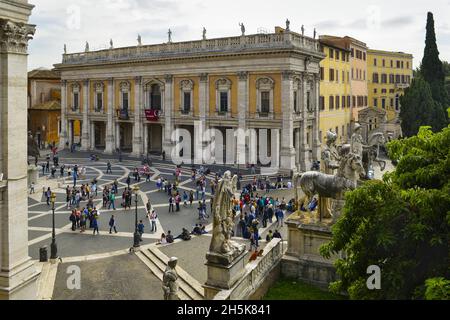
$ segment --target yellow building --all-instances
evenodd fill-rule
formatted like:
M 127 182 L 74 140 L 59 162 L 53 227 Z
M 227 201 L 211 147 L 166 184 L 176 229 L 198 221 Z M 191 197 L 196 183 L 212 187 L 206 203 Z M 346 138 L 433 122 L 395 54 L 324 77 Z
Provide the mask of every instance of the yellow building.
M 274 33 L 246 34 L 216 39 L 206 39 L 178 42 L 169 41 L 161 44 L 143 45 L 139 42 L 137 46 L 64 54 L 62 63 L 56 65 L 56 69 L 61 72 L 62 84 L 62 122 L 61 147 L 75 142 L 75 125 L 81 124 L 81 150 L 98 150 L 110 154 L 119 149 L 137 156 L 149 153 L 165 153 L 168 158 L 180 138 L 174 138 L 180 128 L 195 138 L 209 128 L 227 137 L 223 144 L 223 152 L 235 159 L 235 155 L 247 152 L 238 152 L 233 135 L 229 140 L 225 133 L 242 128 L 255 130 L 258 149 L 263 141 L 270 145 L 269 152 L 279 157 L 278 162 L 281 169 L 308 171 L 312 161 L 320 158 L 319 120 L 319 62 L 325 57 L 320 50 L 319 41 L 282 28 L 276 28 Z M 277 144 L 280 150 L 271 150 Z M 190 148 L 195 149 L 194 140 Z M 349 72 L 346 68 L 339 72 Z
M 320 40 L 322 51 L 327 57 L 320 62 L 321 75 L 320 90 L 320 138 L 323 145 L 326 141 L 326 132 L 330 130 L 336 133 L 338 137 L 337 142 L 342 143 L 347 142 L 349 129 L 351 124 L 351 96 L 350 73 L 351 68 L 350 63 L 350 59 L 351 51 L 349 50 L 338 41 L 321 36 Z
M 377 50 L 368 50 L 368 79 L 369 101 L 369 106 L 375 108 L 386 111 L 388 123 L 397 121 L 401 106 L 399 99 L 404 93 L 404 90 L 410 85 L 413 74 L 413 55 L 401 52 L 393 52 Z

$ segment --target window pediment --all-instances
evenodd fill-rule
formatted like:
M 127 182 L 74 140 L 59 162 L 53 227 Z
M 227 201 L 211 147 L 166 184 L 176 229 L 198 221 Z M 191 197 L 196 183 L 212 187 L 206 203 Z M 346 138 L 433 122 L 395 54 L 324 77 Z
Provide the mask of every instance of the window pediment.
M 221 78 L 216 81 L 216 89 L 219 90 L 229 90 L 231 88 L 231 84 L 232 84 L 230 80 L 226 78 Z
M 95 92 L 103 92 L 104 90 L 104 86 L 103 82 L 97 82 L 94 84 L 94 88 Z
M 260 78 L 256 80 L 256 88 L 260 90 L 272 90 L 274 87 L 274 82 L 271 78 L 267 77 L 263 77 L 265 78 Z
M 120 86 L 120 91 L 122 92 L 126 92 L 130 91 L 130 83 L 128 81 L 124 81 L 120 83 L 119 88 Z
M 157 79 L 153 79 L 146 82 L 145 83 L 143 87 L 144 91 L 144 92 L 148 92 L 152 90 L 152 86 L 156 84 L 157 85 L 159 85 L 160 89 L 160 91 L 163 91 L 165 87 L 164 83 L 162 82 Z
M 194 86 L 194 82 L 192 80 L 188 79 L 189 80 L 184 80 L 180 81 L 180 86 L 181 90 L 186 91 L 192 91 Z

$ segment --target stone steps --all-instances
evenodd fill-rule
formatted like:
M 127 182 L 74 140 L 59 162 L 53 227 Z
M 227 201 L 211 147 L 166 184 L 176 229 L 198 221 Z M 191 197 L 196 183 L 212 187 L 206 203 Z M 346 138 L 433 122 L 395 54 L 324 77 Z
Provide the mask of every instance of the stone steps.
M 203 288 L 200 283 L 191 276 L 185 271 L 178 266 L 176 268 L 179 277 L 177 282 L 179 287 L 179 296 L 181 300 L 204 300 L 204 295 L 203 297 L 204 292 Z M 164 272 L 167 266 L 169 258 L 156 248 L 150 247 L 151 248 L 144 249 L 139 252 L 136 252 L 137 257 L 150 269 L 155 276 L 162 281 Z

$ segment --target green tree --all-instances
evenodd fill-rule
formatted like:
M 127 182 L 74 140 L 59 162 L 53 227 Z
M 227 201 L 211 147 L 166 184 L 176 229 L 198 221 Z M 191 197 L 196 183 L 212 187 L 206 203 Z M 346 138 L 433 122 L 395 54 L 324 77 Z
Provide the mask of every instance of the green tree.
M 445 88 L 445 73 L 443 64 L 439 58 L 439 51 L 436 42 L 436 38 L 433 14 L 428 12 L 426 31 L 426 36 L 424 54 L 421 66 L 421 73 L 424 78 L 430 85 L 433 97 L 433 99 L 441 103 L 443 110 L 446 111 L 449 102 L 447 92 Z
M 333 236 L 331 242 L 321 247 L 321 254 L 328 258 L 332 253 L 345 252 L 344 258 L 337 260 L 335 264 L 340 279 L 329 286 L 333 292 L 347 292 L 351 299 L 423 299 L 427 290 L 431 297 L 430 288 L 437 286 L 429 282 L 425 283 L 427 279 L 442 277 L 450 279 L 450 143 L 450 126 L 438 133 L 433 133 L 429 127 L 422 127 L 418 135 L 406 139 L 393 141 L 388 144 L 390 158 L 399 162 L 395 171 L 385 174 L 382 181 L 369 181 L 353 191 L 346 193 L 346 203 L 341 217 L 332 228 Z M 366 285 L 366 281 L 369 276 L 366 272 L 369 265 L 378 265 L 381 269 L 381 290 L 369 290 Z
M 447 117 L 439 103 L 434 101 L 429 84 L 425 80 L 419 77 L 412 80 L 410 87 L 405 90 L 404 96 L 400 97 L 400 102 L 402 106 L 399 115 L 402 121 L 402 130 L 404 135 L 408 137 L 417 134 L 421 126 L 431 126 L 436 131 L 441 130 L 447 123 L 446 121 Z
M 425 285 L 426 286 L 425 297 L 428 300 L 450 300 L 450 280 L 445 279 L 441 277 L 437 278 L 433 278 L 426 280 Z

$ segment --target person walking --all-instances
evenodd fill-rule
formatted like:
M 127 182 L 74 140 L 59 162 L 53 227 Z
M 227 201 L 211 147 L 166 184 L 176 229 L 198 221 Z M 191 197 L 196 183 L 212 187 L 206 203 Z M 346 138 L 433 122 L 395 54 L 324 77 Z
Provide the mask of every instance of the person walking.
M 106 174 L 112 174 L 111 164 L 109 160 L 107 163 L 107 167 Z
M 150 199 L 149 198 L 146 204 L 147 215 L 148 214 L 152 213 L 151 212 L 151 209 L 152 207 Z
M 169 198 L 169 213 L 172 212 L 174 212 L 174 199 L 171 195 Z
M 175 195 L 176 211 L 178 212 L 180 211 L 180 207 L 181 197 L 177 191 L 176 197 Z
M 187 206 L 188 196 L 185 190 L 183 192 L 183 200 L 184 204 L 183 204 L 185 208 Z
M 47 205 L 51 205 L 50 204 L 51 190 L 49 186 L 46 192 L 45 191 L 46 201 Z
M 69 220 L 70 220 L 72 224 L 71 229 L 72 231 L 76 231 L 76 211 L 74 208 L 74 211 L 73 209 L 69 218 Z
M 114 229 L 114 232 L 117 233 L 118 233 L 116 227 L 116 225 L 114 215 L 112 215 L 109 221 L 109 224 L 110 228 L 109 233 L 112 234 L 112 229 Z
M 156 210 L 152 210 L 151 215 L 150 213 L 151 230 L 152 234 L 153 232 L 157 232 L 157 224 L 156 226 L 157 219 L 157 215 L 155 211 Z
M 142 241 L 142 236 L 144 232 L 144 225 L 142 220 L 141 219 L 138 225 L 138 231 L 140 238 L 141 243 L 143 240 Z
M 30 189 L 30 194 L 34 194 L 35 192 L 35 183 L 33 182 L 31 182 Z
M 192 190 L 190 190 L 189 195 L 189 199 L 190 205 L 192 208 L 192 206 L 194 199 L 194 194 Z
M 93 234 L 95 235 L 97 231 L 97 235 L 99 235 L 99 227 L 98 216 L 93 215 L 92 220 L 92 225 L 91 225 L 93 229 Z
M 111 192 L 110 195 L 108 209 L 109 210 L 112 204 L 113 210 L 116 210 L 115 205 L 115 193 L 113 192 Z
M 77 177 L 78 175 L 77 170 L 74 169 L 73 172 L 73 187 L 76 187 Z

